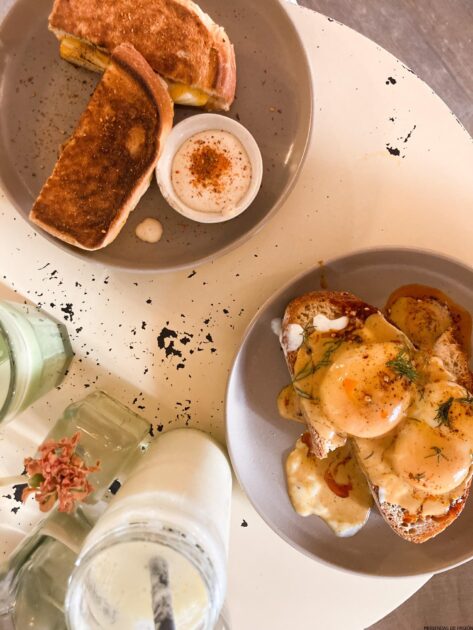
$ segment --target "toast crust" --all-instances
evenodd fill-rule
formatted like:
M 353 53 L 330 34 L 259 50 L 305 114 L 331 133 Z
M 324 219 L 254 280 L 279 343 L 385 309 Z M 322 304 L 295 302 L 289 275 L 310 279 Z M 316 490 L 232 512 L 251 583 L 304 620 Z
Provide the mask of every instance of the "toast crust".
M 441 533 L 452 523 L 456 520 L 463 510 L 467 500 L 471 484 L 471 477 L 467 482 L 462 496 L 452 502 L 448 510 L 445 514 L 438 516 L 429 516 L 419 517 L 408 512 L 399 506 L 380 499 L 378 487 L 374 485 L 366 474 L 356 446 L 356 440 L 352 440 L 352 449 L 356 457 L 362 471 L 364 473 L 376 504 L 380 513 L 389 526 L 401 537 L 410 542 L 418 544 L 425 542 Z
M 63 241 L 86 250 L 94 250 L 104 247 L 114 240 L 125 223 L 128 216 L 148 187 L 164 141 L 172 126 L 173 108 L 165 82 L 155 74 L 141 55 L 129 44 L 123 44 L 114 51 L 109 64 L 73 134 L 66 143 L 51 175 L 43 187 L 30 213 L 30 219 L 41 228 Z
M 60 39 L 66 35 L 70 35 L 90 43 L 109 53 L 123 42 L 129 42 L 141 53 L 155 71 L 167 79 L 200 89 L 210 95 L 209 108 L 228 110 L 234 100 L 236 85 L 236 64 L 234 50 L 224 29 L 218 25 L 191 0 L 154 0 L 150 2 L 137 2 L 130 0 L 55 0 L 49 19 L 49 28 Z

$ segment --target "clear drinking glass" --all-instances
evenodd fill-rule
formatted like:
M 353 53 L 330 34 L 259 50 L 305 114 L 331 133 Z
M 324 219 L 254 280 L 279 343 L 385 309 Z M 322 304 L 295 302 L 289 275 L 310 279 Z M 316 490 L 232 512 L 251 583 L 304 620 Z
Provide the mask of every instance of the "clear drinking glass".
M 0 301 L 0 422 L 8 421 L 56 386 L 62 381 L 71 360 L 73 353 L 65 327 L 32 306 L 5 301 Z
M 100 461 L 100 470 L 90 475 L 89 479 L 95 489 L 77 509 L 75 514 L 71 515 L 54 511 L 28 536 L 19 545 L 7 561 L 0 566 L 0 630 L 61 630 L 65 630 L 64 604 L 67 582 L 83 540 L 98 516 L 105 507 L 99 503 L 107 490 L 116 477 L 123 479 L 142 454 L 142 447 L 147 441 L 150 423 L 103 392 L 97 391 L 68 407 L 46 438 L 56 440 L 71 436 L 78 431 L 81 435 L 77 450 L 88 466 Z
M 98 390 L 79 401 L 68 406 L 45 439 L 59 440 L 64 437 L 70 437 L 79 430 L 80 436 L 77 451 L 88 466 L 93 466 L 100 459 L 99 470 L 89 475 L 88 479 L 96 490 L 84 500 L 88 503 L 93 503 L 100 499 L 116 477 L 125 475 L 135 465 L 141 454 L 141 447 L 146 446 L 150 423 L 102 391 Z
M 149 449 L 85 540 L 70 580 L 66 600 L 66 617 L 69 629 L 108 630 L 209 630 L 214 628 L 224 600 L 226 585 L 226 564 L 232 479 L 229 464 L 222 450 L 207 434 L 191 429 L 178 429 L 159 436 Z
M 73 515 L 53 512 L 23 540 L 10 557 L 0 568 L 0 630 L 65 630 L 64 604 L 67 582 L 83 540 L 93 525 L 80 510 Z

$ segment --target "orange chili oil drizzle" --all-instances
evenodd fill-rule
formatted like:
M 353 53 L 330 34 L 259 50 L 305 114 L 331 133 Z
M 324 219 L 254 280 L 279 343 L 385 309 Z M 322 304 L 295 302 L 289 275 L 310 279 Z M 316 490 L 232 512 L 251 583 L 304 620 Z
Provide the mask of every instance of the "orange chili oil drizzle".
M 393 292 L 388 299 L 384 311 L 389 316 L 390 309 L 396 300 L 402 297 L 410 297 L 416 299 L 422 299 L 433 298 L 447 306 L 452 316 L 457 332 L 458 340 L 468 357 L 472 354 L 471 353 L 472 316 L 467 310 L 453 301 L 448 295 L 437 289 L 426 285 L 416 284 L 408 284 L 400 287 Z
M 344 466 L 351 458 L 351 455 L 347 455 L 342 461 L 337 463 L 332 471 L 329 466 L 325 472 L 324 480 L 331 491 L 337 496 L 341 498 L 347 498 L 353 488 L 351 481 L 346 484 L 342 484 L 336 481 L 335 477 L 340 466 Z M 301 437 L 301 441 L 309 448 L 309 455 L 315 457 L 312 452 L 312 440 L 309 432 L 305 432 Z

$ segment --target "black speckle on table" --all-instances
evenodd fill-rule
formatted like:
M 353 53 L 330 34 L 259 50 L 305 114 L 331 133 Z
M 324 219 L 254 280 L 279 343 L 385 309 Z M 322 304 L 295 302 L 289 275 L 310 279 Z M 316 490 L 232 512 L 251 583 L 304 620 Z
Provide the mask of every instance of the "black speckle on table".
M 391 77 L 388 77 L 386 81 L 386 85 L 394 85 L 398 82 L 394 78 L 390 76 Z
M 27 487 L 28 483 L 23 483 L 25 484 L 17 484 L 13 485 L 14 496 L 13 494 L 13 496 L 14 500 L 21 503 L 22 501 L 21 497 L 22 497 L 23 490 Z
M 182 352 L 175 348 L 175 341 L 173 341 L 179 337 L 177 332 L 166 327 L 163 327 L 160 333 L 157 338 L 157 342 L 159 349 L 164 350 L 166 357 L 172 356 L 172 355 L 180 357 L 182 356 Z
M 414 130 L 416 129 L 417 125 L 414 125 L 410 132 L 407 135 L 404 139 L 404 143 L 406 143 L 411 137 Z
M 73 304 L 71 303 L 66 303 L 65 306 L 61 307 L 61 310 L 64 314 L 64 319 L 71 322 L 73 321 L 74 313 L 73 308 Z
M 241 525 L 241 527 L 246 528 L 248 527 L 248 524 L 246 520 L 244 519 L 243 518 Z
M 114 495 L 118 492 L 121 487 L 121 485 L 120 481 L 116 479 L 116 480 L 113 481 L 109 488 L 110 491 L 112 495 Z
M 387 145 L 386 143 L 386 148 L 390 155 L 395 156 L 400 156 L 400 151 L 398 148 L 392 147 L 391 147 L 389 143 Z

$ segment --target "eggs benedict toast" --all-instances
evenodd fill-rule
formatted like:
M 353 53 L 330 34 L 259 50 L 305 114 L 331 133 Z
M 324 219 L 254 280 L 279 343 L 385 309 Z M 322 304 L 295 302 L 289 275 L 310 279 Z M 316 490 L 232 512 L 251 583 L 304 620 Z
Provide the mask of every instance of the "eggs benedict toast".
M 164 142 L 172 126 L 173 106 L 165 82 L 154 73 L 143 57 L 129 44 L 122 44 L 115 49 L 106 70 L 92 96 L 73 134 L 66 143 L 51 175 L 44 185 L 30 213 L 30 219 L 37 225 L 54 236 L 72 245 L 88 250 L 94 250 L 104 247 L 114 240 L 126 222 L 127 218 L 149 186 L 151 177 L 159 157 Z
M 176 103 L 197 106 L 215 110 L 228 110 L 234 100 L 236 84 L 236 65 L 233 47 L 224 29 L 218 25 L 191 0 L 155 0 L 151 1 L 111 0 L 55 0 L 49 19 L 49 28 L 60 41 L 60 54 L 66 61 L 97 71 L 103 71 L 114 48 L 124 42 L 132 44 L 143 56 L 154 70 L 167 81 L 171 97 Z
M 433 290 L 425 286 L 422 296 L 399 292 L 388 300 L 387 319 L 380 311 L 349 293 L 324 291 L 309 293 L 291 302 L 285 310 L 280 338 L 293 383 L 279 395 L 278 405 L 286 418 L 304 419 L 310 434 L 305 458 L 333 459 L 348 444 L 366 478 L 380 512 L 396 533 L 412 542 L 423 542 L 443 531 L 460 514 L 467 498 L 472 476 L 473 416 L 472 378 L 468 365 L 468 352 L 472 318 Z M 294 484 L 289 475 L 289 459 L 286 468 L 290 495 L 297 512 L 304 513 L 294 501 Z M 348 492 L 345 512 L 351 502 Z

